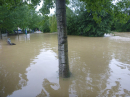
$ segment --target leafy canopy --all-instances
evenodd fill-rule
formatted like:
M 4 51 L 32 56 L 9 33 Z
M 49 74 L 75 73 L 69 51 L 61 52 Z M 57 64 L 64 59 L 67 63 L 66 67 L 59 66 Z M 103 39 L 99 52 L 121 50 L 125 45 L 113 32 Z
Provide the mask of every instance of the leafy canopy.
M 88 12 L 93 11 L 96 13 L 93 13 L 93 17 L 96 21 L 100 22 L 98 21 L 102 21 L 98 19 L 100 19 L 100 17 L 98 17 L 98 12 L 101 12 L 103 10 L 109 14 L 110 14 L 115 17 L 113 18 L 116 20 L 120 20 L 120 22 L 125 22 L 130 18 L 127 13 L 126 15 L 123 11 L 124 10 L 128 8 L 130 4 L 130 0 L 121 0 L 116 3 L 116 5 L 115 5 L 112 3 L 116 0 L 79 0 L 85 3 L 86 4 L 86 8 Z

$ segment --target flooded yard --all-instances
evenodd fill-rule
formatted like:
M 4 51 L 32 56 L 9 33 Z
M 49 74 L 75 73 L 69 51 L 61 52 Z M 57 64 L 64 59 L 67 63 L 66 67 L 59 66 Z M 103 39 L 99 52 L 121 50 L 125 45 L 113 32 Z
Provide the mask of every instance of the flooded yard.
M 71 36 L 73 35 L 68 36 L 69 58 L 69 64 L 72 75 L 71 77 L 66 79 L 62 78 L 59 78 L 58 73 L 58 49 L 57 34 L 43 33 L 35 33 L 31 34 L 27 34 L 27 36 L 23 34 L 19 36 L 7 36 L 12 40 L 10 41 L 17 44 L 12 46 L 6 43 L 7 38 L 3 38 L 0 42 L 0 97 L 129 97 L 130 95 L 130 33 L 115 33 L 115 36 L 111 36 L 101 37 L 93 37 L 75 36 Z

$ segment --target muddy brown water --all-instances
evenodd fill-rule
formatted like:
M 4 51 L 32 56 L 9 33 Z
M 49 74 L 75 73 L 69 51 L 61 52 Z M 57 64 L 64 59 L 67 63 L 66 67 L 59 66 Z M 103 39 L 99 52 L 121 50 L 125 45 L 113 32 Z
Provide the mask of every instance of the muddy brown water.
M 66 79 L 58 77 L 58 61 L 57 34 L 51 34 L 36 33 L 32 34 L 16 36 L 9 36 L 12 42 L 17 44 L 13 46 L 7 45 L 6 40 L 8 38 L 4 37 L 0 42 L 0 97 L 129 97 L 130 95 L 130 33 L 115 33 L 116 36 L 106 35 L 106 37 L 94 37 L 72 36 L 68 36 L 69 54 L 69 64 L 72 75 L 70 78 Z

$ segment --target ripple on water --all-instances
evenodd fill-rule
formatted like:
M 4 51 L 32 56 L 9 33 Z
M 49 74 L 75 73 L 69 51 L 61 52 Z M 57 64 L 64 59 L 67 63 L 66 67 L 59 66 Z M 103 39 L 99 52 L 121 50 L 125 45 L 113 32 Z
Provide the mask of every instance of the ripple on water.
M 107 83 L 108 81 L 107 86 L 105 90 L 109 90 L 108 94 L 110 94 L 111 91 L 111 95 L 115 95 L 117 94 L 121 96 L 122 95 L 129 96 L 130 94 L 130 92 L 124 92 L 126 91 L 124 90 L 128 91 L 130 89 L 129 85 L 130 79 L 130 68 L 129 66 L 130 64 L 126 64 L 121 62 L 118 60 L 113 58 L 110 62 L 109 66 L 111 73 L 110 71 L 110 76 L 108 80 L 107 79 Z
M 126 37 L 116 36 L 112 36 L 114 37 L 110 37 L 110 39 L 118 41 L 130 41 L 130 38 Z

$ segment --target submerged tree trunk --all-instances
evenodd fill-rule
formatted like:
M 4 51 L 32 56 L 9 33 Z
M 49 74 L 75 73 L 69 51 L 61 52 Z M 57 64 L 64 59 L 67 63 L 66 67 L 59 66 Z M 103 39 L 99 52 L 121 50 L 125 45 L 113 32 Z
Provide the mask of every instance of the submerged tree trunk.
M 19 37 L 18 27 L 17 29 L 17 34 Z
M 69 69 L 68 54 L 68 47 L 67 36 L 67 32 L 66 17 L 66 8 L 65 3 L 66 3 L 65 1 L 67 0 L 56 0 L 56 13 L 57 21 L 58 37 L 58 49 L 59 65 L 59 76 L 62 77 L 69 77 L 70 75 Z

